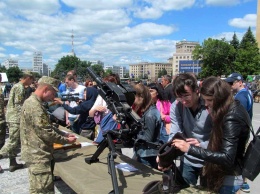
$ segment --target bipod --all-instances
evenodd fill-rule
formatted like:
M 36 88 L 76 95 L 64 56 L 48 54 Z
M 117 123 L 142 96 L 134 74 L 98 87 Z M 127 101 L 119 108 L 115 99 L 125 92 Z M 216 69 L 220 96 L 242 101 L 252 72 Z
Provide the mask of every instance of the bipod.
M 115 146 L 112 138 L 111 133 L 113 133 L 113 130 L 109 130 L 106 134 L 102 135 L 104 136 L 104 138 L 100 144 L 99 143 L 98 148 L 91 158 L 85 158 L 85 162 L 89 164 L 99 162 L 99 160 L 98 158 L 105 148 L 107 147 L 109 148 L 109 152 L 107 158 L 108 168 L 108 172 L 111 176 L 112 183 L 113 187 L 113 190 L 108 194 L 119 194 L 119 190 L 118 185 L 116 172 L 114 159 L 116 159 L 117 155 Z

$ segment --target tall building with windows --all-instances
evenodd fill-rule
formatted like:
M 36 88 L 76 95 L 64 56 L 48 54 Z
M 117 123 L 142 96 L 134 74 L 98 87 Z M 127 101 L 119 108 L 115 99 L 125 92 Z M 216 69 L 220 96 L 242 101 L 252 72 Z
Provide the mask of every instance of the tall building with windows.
M 129 67 L 129 75 L 131 79 L 147 79 L 151 81 L 157 81 L 158 77 L 158 73 L 162 70 L 165 69 L 169 75 L 171 74 L 172 70 L 172 64 L 168 62 L 169 63 L 155 63 L 141 62 L 143 63 L 134 64 L 130 64 Z
M 90 61 L 91 63 L 91 65 L 102 65 L 103 68 L 104 66 L 104 62 L 100 61 L 101 60 L 98 60 L 94 61 Z
M 180 61 L 193 61 L 193 57 L 192 52 L 198 44 L 199 45 L 200 45 L 199 42 L 193 41 L 188 41 L 184 40 L 177 43 L 176 44 L 176 53 L 174 53 L 172 58 L 170 58 L 172 61 L 172 65 L 173 75 L 176 75 L 180 73 L 179 71 Z
M 112 65 L 114 66 L 108 66 L 108 65 L 104 67 L 104 71 L 108 70 L 109 69 L 114 73 L 118 74 L 120 78 L 121 78 L 125 77 L 123 76 L 129 73 L 129 71 L 125 68 L 127 67 L 121 66 L 116 66 Z
M 44 63 L 43 63 L 41 75 L 45 76 L 49 76 L 49 71 L 48 73 L 49 70 L 48 65 Z
M 3 67 L 4 65 L 6 69 L 9 69 L 11 67 L 18 67 L 18 60 L 10 59 L 6 59 L 2 64 Z
M 120 66 L 120 75 L 119 73 L 120 78 L 124 78 L 124 76 L 128 76 L 129 74 L 129 70 L 125 68 L 127 67 L 122 66 Z
M 42 52 L 34 52 L 33 57 L 33 72 L 39 72 L 37 73 L 42 74 L 43 64 L 43 59 Z

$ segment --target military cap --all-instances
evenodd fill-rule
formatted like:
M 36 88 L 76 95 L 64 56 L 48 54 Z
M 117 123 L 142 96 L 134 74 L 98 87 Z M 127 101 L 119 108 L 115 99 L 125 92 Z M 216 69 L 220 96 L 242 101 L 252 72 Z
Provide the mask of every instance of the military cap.
M 42 76 L 38 81 L 39 84 L 43 83 L 48 84 L 51 86 L 58 92 L 58 86 L 60 82 L 60 81 L 51 77 L 46 76 Z
M 34 77 L 33 73 L 30 71 L 26 71 L 22 73 L 24 73 L 24 75 L 26 75 Z

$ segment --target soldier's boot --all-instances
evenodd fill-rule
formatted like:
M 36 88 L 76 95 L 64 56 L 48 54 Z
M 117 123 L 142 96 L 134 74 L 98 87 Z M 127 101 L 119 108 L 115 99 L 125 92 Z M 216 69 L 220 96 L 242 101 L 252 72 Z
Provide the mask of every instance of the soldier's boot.
M 10 158 L 10 163 L 9 170 L 10 172 L 14 172 L 16 170 L 21 169 L 25 166 L 23 164 L 19 164 L 16 162 L 16 158 L 14 157 L 10 157 L 9 160 Z

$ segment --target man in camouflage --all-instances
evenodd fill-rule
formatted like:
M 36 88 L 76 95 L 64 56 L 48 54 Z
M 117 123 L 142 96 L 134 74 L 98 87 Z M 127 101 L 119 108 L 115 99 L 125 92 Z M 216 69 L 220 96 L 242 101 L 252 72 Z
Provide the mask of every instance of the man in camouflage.
M 21 154 L 22 158 L 26 163 L 28 167 L 29 175 L 30 189 L 30 193 L 49 193 L 47 194 L 54 193 L 53 173 L 53 153 L 54 149 L 53 147 L 53 143 L 65 144 L 70 143 L 74 143 L 76 139 L 75 135 L 67 133 L 67 134 L 53 127 L 52 126 L 47 112 L 44 106 L 43 107 L 43 102 L 48 102 L 53 100 L 56 94 L 59 81 L 51 77 L 43 76 L 38 82 L 38 86 L 35 92 L 24 102 L 21 113 L 21 122 L 20 126 L 21 134 Z
M 5 115 L 4 108 L 4 97 L 3 92 L 1 86 L 0 88 L 0 150 L 4 145 L 5 143 L 6 129 Z M 3 170 L 0 165 L 0 173 L 4 172 L 3 171 Z M 0 73 L 0 83 L 2 80 L 1 74 Z
M 25 87 L 26 85 L 30 85 L 34 80 L 33 76 L 30 72 L 26 72 L 21 79 L 21 81 L 14 85 L 11 89 L 7 106 L 6 115 L 6 120 L 9 130 L 9 139 L 8 143 L 4 145 L 2 149 L 0 151 L 0 159 L 9 156 L 10 162 L 9 171 L 12 172 L 18 169 L 19 169 L 23 168 L 23 164 L 17 164 L 16 159 L 17 154 L 16 153 L 18 147 L 20 143 L 20 128 L 19 130 L 20 120 L 21 108 L 25 98 Z

